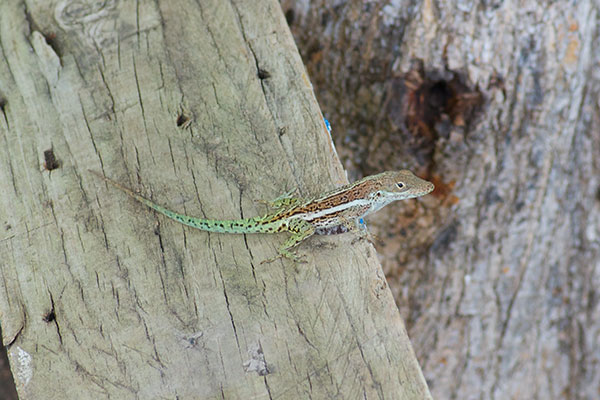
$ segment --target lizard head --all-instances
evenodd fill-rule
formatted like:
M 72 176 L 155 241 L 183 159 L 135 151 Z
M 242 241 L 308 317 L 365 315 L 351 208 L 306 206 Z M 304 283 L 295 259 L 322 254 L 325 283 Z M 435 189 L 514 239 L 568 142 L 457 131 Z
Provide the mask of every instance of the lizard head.
M 414 198 L 428 194 L 434 189 L 434 185 L 430 182 L 422 179 L 416 176 L 409 170 L 402 170 L 398 171 L 388 171 L 374 176 L 375 180 L 379 182 L 380 186 L 374 195 L 381 198 L 385 204 L 393 201 Z

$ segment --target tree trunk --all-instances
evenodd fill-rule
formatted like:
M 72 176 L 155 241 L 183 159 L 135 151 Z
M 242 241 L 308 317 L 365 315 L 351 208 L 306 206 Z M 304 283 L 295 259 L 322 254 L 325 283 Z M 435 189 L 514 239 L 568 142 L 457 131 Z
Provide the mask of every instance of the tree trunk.
M 88 170 L 99 171 L 165 206 L 187 214 L 221 219 L 247 217 L 264 211 L 253 199 L 269 199 L 296 187 L 304 196 L 346 181 L 281 9 L 277 1 L 125 2 L 5 1 L 0 3 L 0 105 L 0 175 L 5 188 L 0 195 L 1 255 L 0 313 L 3 335 L 20 399 L 59 398 L 391 398 L 431 398 L 372 246 L 349 235 L 312 239 L 298 250 L 309 262 L 299 265 L 286 260 L 261 265 L 262 260 L 275 255 L 284 235 L 219 235 L 194 230 L 160 216 L 94 177 Z
M 399 216 L 383 211 L 377 215 L 376 233 L 385 237 L 383 264 L 434 398 L 477 399 L 593 399 L 600 394 L 600 241 L 600 79 L 599 2 L 441 2 L 379 1 L 342 3 L 328 0 L 315 0 L 301 6 L 291 0 L 281 2 L 327 118 L 332 121 L 334 138 L 343 163 L 353 176 L 406 166 L 425 172 L 438 184 L 433 196 L 415 204 L 425 205 Z

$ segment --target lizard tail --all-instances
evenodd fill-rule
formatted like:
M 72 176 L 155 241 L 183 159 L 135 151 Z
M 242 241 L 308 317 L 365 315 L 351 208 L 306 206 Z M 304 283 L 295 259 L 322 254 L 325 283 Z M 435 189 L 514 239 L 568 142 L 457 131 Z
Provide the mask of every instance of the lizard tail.
M 183 224 L 202 230 L 210 232 L 227 233 L 266 233 L 279 231 L 277 228 L 273 227 L 262 217 L 258 217 L 235 220 L 217 220 L 197 218 L 177 213 L 159 205 L 146 198 L 139 195 L 128 188 L 112 180 L 93 170 L 88 171 L 92 173 L 113 186 L 121 190 L 136 200 L 154 210 L 166 216 Z
M 205 231 L 221 233 L 249 233 L 272 232 L 270 227 L 266 227 L 260 220 L 260 218 L 253 218 L 234 220 L 217 220 L 197 218 L 188 216 L 174 212 L 156 204 L 144 198 L 138 199 L 149 207 L 168 217 L 177 221 L 185 225 Z

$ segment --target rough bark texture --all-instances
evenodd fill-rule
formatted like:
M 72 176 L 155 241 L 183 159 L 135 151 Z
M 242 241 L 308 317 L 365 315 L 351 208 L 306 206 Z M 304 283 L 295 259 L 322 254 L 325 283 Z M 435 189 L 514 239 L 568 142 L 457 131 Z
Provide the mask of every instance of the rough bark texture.
M 309 261 L 299 266 L 286 260 L 263 265 L 259 262 L 274 255 L 284 236 L 205 234 L 157 215 L 94 177 L 88 169 L 99 171 L 166 206 L 188 214 L 220 218 L 241 218 L 265 211 L 252 199 L 271 198 L 297 186 L 302 194 L 319 192 L 345 180 L 300 58 L 277 1 L 121 2 L 38 1 L 0 1 L 0 178 L 4 186 L 0 198 L 0 273 L 0 313 L 3 335 L 20 398 L 140 398 L 429 398 L 429 393 L 373 248 L 349 235 L 312 240 L 298 249 Z
M 281 3 L 308 69 L 325 116 L 329 118 L 343 164 L 355 175 L 404 166 L 425 171 L 437 184 L 436 196 L 419 203 L 426 205 L 407 215 L 378 214 L 375 232 L 386 239 L 382 250 L 385 269 L 434 398 L 479 399 L 588 399 L 600 397 L 600 231 L 600 37 L 598 1 L 563 2 L 539 1 L 470 2 L 466 1 L 349 1 L 316 0 L 299 3 L 289 0 Z

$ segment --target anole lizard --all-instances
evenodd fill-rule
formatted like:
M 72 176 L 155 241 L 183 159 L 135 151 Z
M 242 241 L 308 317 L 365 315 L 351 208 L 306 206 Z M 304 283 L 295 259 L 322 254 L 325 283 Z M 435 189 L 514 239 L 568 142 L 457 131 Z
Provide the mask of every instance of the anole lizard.
M 90 171 L 104 180 L 140 202 L 164 215 L 181 223 L 198 229 L 211 232 L 243 234 L 250 233 L 273 233 L 287 231 L 293 234 L 279 249 L 279 256 L 262 262 L 270 262 L 282 256 L 299 262 L 298 256 L 291 249 L 315 234 L 324 235 L 343 233 L 350 231 L 364 235 L 363 217 L 378 210 L 394 201 L 419 197 L 429 193 L 435 188 L 432 183 L 419 178 L 406 169 L 398 171 L 389 171 L 366 177 L 351 184 L 345 185 L 316 197 L 305 199 L 296 197 L 288 193 L 268 203 L 275 211 L 266 215 L 243 219 L 227 220 L 204 219 L 183 215 L 167 209 L 135 193 L 131 190 L 94 171 Z

